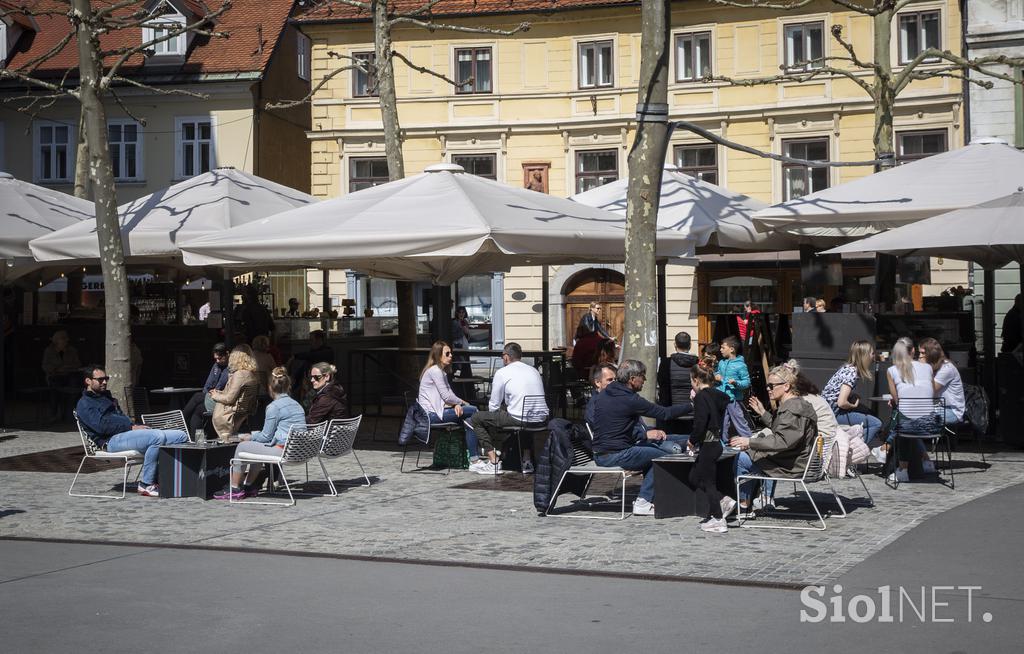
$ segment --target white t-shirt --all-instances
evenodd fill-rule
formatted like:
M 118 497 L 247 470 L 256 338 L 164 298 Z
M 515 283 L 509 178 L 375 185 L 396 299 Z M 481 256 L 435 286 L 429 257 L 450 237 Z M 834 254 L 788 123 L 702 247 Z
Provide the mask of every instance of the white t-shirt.
M 928 364 L 918 361 L 912 361 L 913 381 L 903 380 L 898 368 L 893 366 L 888 369 L 888 373 L 895 385 L 897 398 L 901 400 L 915 398 L 930 399 L 935 397 L 932 369 Z M 909 418 L 916 418 L 932 413 L 932 409 L 921 404 L 909 409 L 905 407 L 901 408 L 901 413 Z
M 489 404 L 489 411 L 496 411 L 504 403 L 509 414 L 516 419 L 523 417 L 524 405 L 524 398 L 528 396 L 545 396 L 542 378 L 536 369 L 520 361 L 515 361 L 501 368 L 495 372 L 492 382 L 492 388 Z M 548 409 L 546 405 L 542 407 L 534 407 L 531 413 L 525 417 L 525 422 L 542 422 L 548 418 Z
M 964 389 L 961 377 L 954 364 L 947 360 L 934 375 L 934 382 L 941 387 L 941 396 L 945 401 L 945 406 L 953 411 L 958 420 L 962 420 L 965 410 L 965 398 Z

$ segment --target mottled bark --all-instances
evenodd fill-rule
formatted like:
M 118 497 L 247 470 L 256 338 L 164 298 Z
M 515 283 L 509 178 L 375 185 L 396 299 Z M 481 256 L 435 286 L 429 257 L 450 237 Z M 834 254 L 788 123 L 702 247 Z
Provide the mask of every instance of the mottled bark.
M 80 111 L 77 139 L 75 177 L 73 193 L 75 197 L 91 200 L 91 186 L 89 178 L 89 171 L 88 162 L 89 152 L 86 140 L 84 117 L 84 111 Z
M 372 0 L 375 43 L 375 58 L 377 87 L 384 131 L 385 152 L 387 157 L 390 181 L 399 180 L 405 178 L 401 131 L 398 114 L 394 75 L 393 60 L 391 56 L 392 42 L 386 2 L 379 0 Z
M 874 58 L 875 72 L 873 84 L 873 97 L 875 101 L 874 118 L 874 133 L 873 138 L 876 158 L 894 154 L 893 131 L 894 112 L 897 92 L 892 78 L 891 55 L 891 34 L 894 11 L 890 9 L 873 16 L 874 32 Z
M 648 368 L 650 382 L 644 386 L 643 395 L 651 400 L 655 395 L 654 373 L 657 365 L 658 339 L 658 322 L 666 319 L 657 313 L 656 246 L 656 223 L 660 201 L 661 179 L 668 139 L 668 123 L 663 121 L 639 120 L 633 145 L 628 158 L 629 175 L 625 245 L 625 298 L 624 357 L 642 361 Z M 669 0 L 644 0 L 642 6 L 640 79 L 638 93 L 638 113 L 659 106 L 667 107 L 669 49 Z
M 108 387 L 115 397 L 123 396 L 123 387 L 130 381 L 129 310 L 129 291 L 117 211 L 117 197 L 107 138 L 106 115 L 102 97 L 100 44 L 98 35 L 90 23 L 93 15 L 89 0 L 72 0 L 73 11 L 77 14 L 76 23 L 80 76 L 80 98 L 82 109 L 82 119 L 88 150 L 88 173 L 93 183 L 100 260 L 105 290 L 105 370 L 111 378 Z

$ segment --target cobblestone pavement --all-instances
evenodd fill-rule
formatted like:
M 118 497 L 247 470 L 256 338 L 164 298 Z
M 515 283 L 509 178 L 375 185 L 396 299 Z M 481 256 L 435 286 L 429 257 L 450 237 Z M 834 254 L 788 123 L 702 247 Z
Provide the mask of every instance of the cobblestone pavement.
M 936 483 L 911 483 L 893 491 L 876 475 L 865 478 L 877 506 L 854 509 L 846 519 L 829 518 L 825 532 L 764 529 L 731 529 L 726 536 L 700 533 L 695 517 L 658 520 L 633 516 L 624 521 L 582 520 L 537 516 L 530 493 L 455 488 L 482 478 L 462 470 L 448 475 L 399 474 L 400 453 L 370 449 L 364 438 L 359 456 L 375 483 L 370 487 L 344 488 L 338 497 L 301 498 L 296 507 L 241 506 L 213 501 L 146 498 L 130 493 L 124 501 L 68 497 L 72 474 L 0 471 L 0 537 L 13 537 L 265 549 L 462 564 L 488 564 L 790 584 L 822 583 L 833 579 L 928 517 L 1024 480 L 1024 452 L 989 453 L 989 469 L 982 466 L 978 454 L 957 452 L 956 491 Z M 0 458 L 81 445 L 76 433 L 12 431 L 0 437 Z M 81 476 L 82 487 L 106 491 L 120 484 L 118 468 Z M 335 479 L 355 481 L 359 469 L 350 458 L 330 461 L 328 467 Z M 836 487 L 844 498 L 860 498 L 864 492 L 855 480 L 839 480 Z M 781 484 L 778 494 L 783 504 L 792 485 Z M 510 481 L 494 480 L 510 486 L 518 473 L 506 473 Z

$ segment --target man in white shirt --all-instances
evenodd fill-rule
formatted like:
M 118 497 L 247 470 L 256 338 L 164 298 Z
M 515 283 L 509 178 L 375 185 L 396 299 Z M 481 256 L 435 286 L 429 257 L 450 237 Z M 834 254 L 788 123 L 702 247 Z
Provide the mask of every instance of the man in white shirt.
M 500 474 L 501 470 L 494 448 L 501 445 L 511 434 L 504 428 L 511 427 L 533 427 L 545 425 L 550 414 L 544 400 L 545 392 L 540 374 L 535 368 L 522 362 L 522 349 L 517 343 L 511 342 L 504 346 L 502 357 L 504 366 L 496 372 L 492 381 L 492 388 L 488 409 L 473 416 L 472 425 L 487 452 L 488 462 L 480 461 L 470 465 L 470 470 L 482 474 Z M 522 472 L 533 473 L 531 442 L 526 442 L 522 454 Z M 526 401 L 527 397 L 539 397 L 539 400 Z

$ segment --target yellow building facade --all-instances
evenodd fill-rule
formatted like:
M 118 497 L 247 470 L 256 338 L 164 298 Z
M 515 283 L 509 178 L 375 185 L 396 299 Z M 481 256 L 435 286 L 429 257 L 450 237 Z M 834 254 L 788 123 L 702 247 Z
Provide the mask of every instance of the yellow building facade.
M 465 84 L 458 87 L 394 62 L 406 174 L 413 174 L 438 161 L 461 163 L 470 171 L 513 185 L 537 184 L 553 195 L 567 196 L 626 175 L 626 156 L 633 139 L 641 50 L 639 5 L 572 9 L 572 2 L 559 2 L 558 9 L 543 13 L 449 16 L 444 22 L 509 30 L 526 19 L 531 29 L 508 37 L 406 28 L 393 30 L 394 48 L 417 66 L 427 67 Z M 806 70 L 808 58 L 846 55 L 831 33 L 837 26 L 862 58 L 871 58 L 872 20 L 824 0 L 792 12 L 730 8 L 699 2 L 673 2 L 671 24 L 670 118 L 692 121 L 720 136 L 760 150 L 807 159 L 873 160 L 873 102 L 852 80 L 836 76 L 804 83 L 788 80 L 754 87 L 703 81 L 704 74 L 746 80 Z M 387 179 L 380 111 L 367 75 L 351 71 L 333 77 L 312 99 L 312 194 L 330 198 Z M 678 329 L 707 335 L 706 315 L 728 310 L 733 298 L 721 292 L 721 279 L 745 293 L 752 277 L 772 286 L 762 295 L 765 306 L 784 312 L 800 302 L 791 279 L 800 275 L 791 255 L 775 253 L 738 258 L 706 257 L 699 266 L 668 265 L 667 323 L 669 339 Z M 710 143 L 686 131 L 675 131 L 666 158 L 686 172 L 772 204 L 871 173 L 870 167 L 800 169 Z M 939 78 L 912 83 L 900 96 L 895 124 L 897 156 L 905 160 L 961 146 L 962 88 L 958 80 Z M 572 334 L 570 305 L 595 297 L 614 304 L 620 266 L 579 266 L 552 267 L 548 281 L 553 346 L 568 344 Z M 925 45 L 960 52 L 960 15 L 957 1 L 912 2 L 897 18 L 893 30 L 892 53 L 894 67 Z M 533 348 L 541 346 L 541 269 L 521 266 L 504 275 L 504 338 Z M 340 64 L 330 53 L 356 57 L 373 56 L 371 24 L 299 17 L 301 29 L 312 39 L 313 87 Z M 932 284 L 942 286 L 966 283 L 966 266 L 933 265 Z

